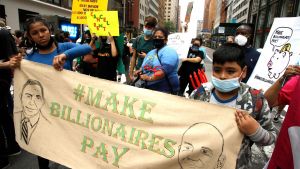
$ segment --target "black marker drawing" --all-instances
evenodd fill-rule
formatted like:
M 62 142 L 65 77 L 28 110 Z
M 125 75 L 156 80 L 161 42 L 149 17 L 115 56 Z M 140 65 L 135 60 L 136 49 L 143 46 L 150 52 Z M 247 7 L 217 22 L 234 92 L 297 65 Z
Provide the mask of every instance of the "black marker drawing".
M 39 81 L 35 80 L 29 79 L 23 86 L 21 93 L 21 102 L 22 106 L 20 126 L 21 126 L 21 140 L 22 140 L 28 145 L 30 142 L 31 137 L 37 127 L 41 117 L 48 121 L 49 122 L 43 115 L 41 111 L 42 108 L 45 102 L 44 96 L 44 92 L 43 87 Z
M 218 128 L 213 125 L 209 123 L 204 122 L 200 122 L 192 125 L 184 132 L 181 140 L 181 144 L 179 145 L 178 156 L 178 162 L 181 169 L 220 169 L 224 166 L 226 158 L 223 153 L 224 147 L 224 139 L 222 134 Z M 203 142 L 195 139 L 195 137 L 203 139 Z
M 293 54 L 294 53 L 290 51 L 291 47 L 291 45 L 290 43 L 286 43 L 281 49 L 282 50 L 275 49 L 275 53 L 273 55 L 270 59 L 267 65 L 268 69 L 268 75 L 270 79 L 274 78 L 277 79 L 280 77 L 281 73 L 283 73 L 288 66 L 290 62 L 290 58 Z

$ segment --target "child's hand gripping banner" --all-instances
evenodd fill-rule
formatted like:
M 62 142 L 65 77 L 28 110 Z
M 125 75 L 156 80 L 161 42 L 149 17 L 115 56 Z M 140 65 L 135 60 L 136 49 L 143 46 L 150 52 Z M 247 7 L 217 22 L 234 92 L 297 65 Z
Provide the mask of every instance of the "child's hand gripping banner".
M 107 9 L 108 4 L 108 0 L 73 0 L 72 3 L 72 10 L 71 23 L 76 24 L 87 24 L 86 12 L 87 12 L 106 11 Z
M 191 168 L 220 169 L 234 169 L 242 140 L 242 135 L 239 131 L 235 119 L 235 109 L 224 107 L 154 91 L 134 87 L 100 79 L 65 70 L 58 72 L 53 67 L 23 60 L 20 69 L 15 70 L 14 83 L 14 119 L 16 135 L 16 139 L 20 146 L 27 151 L 64 165 L 73 169 L 168 169 L 187 169 Z
M 87 12 L 87 16 L 89 31 L 90 29 L 91 33 L 95 33 L 98 36 L 119 36 L 119 28 L 118 11 L 100 11 L 98 12 Z

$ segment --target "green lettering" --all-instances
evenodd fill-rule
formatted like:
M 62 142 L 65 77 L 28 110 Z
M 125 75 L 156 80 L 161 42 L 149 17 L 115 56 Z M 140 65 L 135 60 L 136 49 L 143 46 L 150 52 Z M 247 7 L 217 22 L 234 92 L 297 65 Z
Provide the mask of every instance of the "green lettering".
M 100 117 L 93 117 L 91 121 L 91 129 L 96 132 L 97 132 L 101 129 L 102 123 L 102 121 Z M 96 120 L 99 122 L 97 123 L 95 122 Z M 95 123 L 98 125 L 95 127 Z
M 139 100 L 135 98 L 134 99 L 133 97 L 131 102 L 129 102 L 130 97 L 129 96 L 125 96 L 123 109 L 122 110 L 120 114 L 125 116 L 127 115 L 126 112 L 128 108 L 129 112 L 129 116 L 127 116 L 133 119 L 136 119 L 136 117 L 134 113 L 133 104 Z
M 67 117 L 66 121 L 68 121 L 72 123 L 75 123 L 75 119 L 71 119 L 71 115 L 72 109 L 71 107 L 68 107 Z
M 124 124 L 120 124 L 120 125 L 116 130 L 116 131 L 113 135 L 113 137 L 118 138 L 118 135 L 121 136 L 121 140 L 125 142 L 126 142 L 126 137 L 125 139 L 126 134 L 125 125 Z
M 84 123 L 79 121 L 82 119 L 81 118 L 81 112 L 82 114 L 81 110 L 77 110 L 77 115 L 75 123 L 76 124 L 84 127 Z
M 55 117 L 59 117 L 60 113 L 59 110 L 60 112 L 60 104 L 55 102 L 52 102 L 51 104 L 50 111 L 50 115 L 54 116 Z
M 115 122 L 111 121 L 110 121 L 107 119 L 105 119 L 104 125 L 102 131 L 103 134 L 105 134 L 105 130 L 107 130 L 108 136 L 111 136 L 112 134 L 112 130 Z
M 147 149 L 147 147 L 145 143 L 145 141 L 148 137 L 149 134 L 145 131 L 141 130 L 138 130 L 138 135 L 137 133 L 136 139 L 134 144 L 137 146 L 139 146 L 140 141 L 142 142 L 141 144 L 141 148 L 143 149 Z
M 128 143 L 133 144 L 134 135 L 135 135 L 136 128 L 132 128 L 130 134 L 130 139 Z
M 85 125 L 83 127 L 89 128 L 89 126 L 91 114 L 87 113 L 87 117 L 85 123 Z
M 93 88 L 91 87 L 89 87 L 88 94 L 88 96 L 85 102 L 85 104 L 97 107 L 98 108 L 100 108 L 100 102 L 102 97 L 103 91 L 99 90 L 97 92 L 95 96 L 94 96 L 93 92 Z
M 94 155 L 93 153 L 93 157 L 98 158 L 99 157 L 98 154 L 101 156 L 103 156 L 102 160 L 103 158 L 103 162 L 104 161 L 108 163 L 107 156 L 108 153 L 104 143 L 101 143 L 97 148 L 96 146 L 97 151 L 96 151 Z
M 112 147 L 114 154 L 115 158 L 113 163 L 112 164 L 117 167 L 119 168 L 119 167 L 118 163 L 120 159 L 123 155 L 129 151 L 129 148 L 125 147 L 127 148 L 123 148 L 121 153 L 120 154 L 119 156 L 118 152 L 118 148 L 114 146 L 112 146 Z
M 156 134 L 152 134 L 151 140 L 149 140 L 149 145 L 148 150 L 149 150 L 156 153 L 160 154 L 160 149 L 158 148 L 159 149 L 154 149 L 154 145 L 159 145 L 159 140 L 160 142 L 163 138 L 163 137 L 155 135 Z
M 140 112 L 141 110 L 140 115 L 138 118 L 139 120 L 150 123 L 153 123 L 153 121 L 151 117 L 147 118 L 149 119 L 145 118 L 145 115 L 148 111 L 149 115 L 151 113 L 151 109 L 152 108 L 156 105 L 156 104 L 152 102 L 146 101 L 143 100 L 142 107 L 141 105 Z M 148 105 L 151 106 L 151 107 L 148 108 Z
M 112 105 L 112 110 L 114 113 L 118 113 L 117 106 L 118 106 L 117 93 L 111 93 L 111 96 L 108 98 L 106 98 L 106 104 L 101 108 L 103 109 L 107 111 L 108 111 L 108 106 L 111 105 Z
M 66 120 L 65 117 L 65 113 L 67 106 L 65 105 L 63 105 L 63 108 L 61 114 L 61 119 Z
M 175 154 L 175 149 L 172 147 L 177 144 L 177 142 L 169 139 L 165 139 L 164 143 L 164 147 L 167 149 L 170 154 L 168 156 L 164 150 L 161 151 L 161 155 L 162 155 L 168 158 L 172 158 Z
M 86 136 L 85 135 L 81 144 L 82 145 L 81 152 L 87 153 L 86 152 L 86 147 L 93 148 L 94 142 L 91 138 L 89 138 Z

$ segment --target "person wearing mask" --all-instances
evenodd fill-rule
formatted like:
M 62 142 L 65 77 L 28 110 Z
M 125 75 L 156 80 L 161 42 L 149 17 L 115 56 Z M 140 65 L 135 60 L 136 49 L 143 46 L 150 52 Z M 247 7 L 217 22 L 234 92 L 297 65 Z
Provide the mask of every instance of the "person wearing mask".
M 199 71 L 197 70 L 202 68 L 201 62 L 204 58 L 204 53 L 198 49 L 201 47 L 202 40 L 198 38 L 194 38 L 192 42 L 192 46 L 190 48 L 188 52 L 187 58 L 183 58 L 182 60 L 182 64 L 178 72 L 178 74 L 180 77 L 179 82 L 180 80 L 180 90 L 179 95 L 182 96 L 184 95 L 184 92 L 188 84 L 189 84 L 189 88 L 188 92 L 189 96 L 194 89 L 191 83 L 190 82 L 190 75 L 194 76 L 193 75 L 194 72 L 198 72 Z
M 237 28 L 236 33 L 235 39 L 235 43 L 244 48 L 245 56 L 245 61 L 247 68 L 247 73 L 246 77 L 242 80 L 242 82 L 247 83 L 247 82 L 251 75 L 254 69 L 259 58 L 260 54 L 256 49 L 252 47 L 253 31 L 253 29 L 248 25 L 242 24 Z
M 89 75 L 95 77 L 96 75 L 96 71 L 98 62 L 97 58 L 93 57 L 93 55 L 94 54 L 90 53 L 83 56 L 77 58 L 77 70 L 82 73 L 86 75 Z M 95 49 L 96 51 L 96 43 L 98 40 L 97 36 L 91 34 L 89 30 L 86 30 L 84 33 L 83 37 L 81 40 L 80 44 L 87 44 L 91 46 L 94 52 Z
M 156 18 L 151 16 L 147 16 L 145 19 L 144 24 L 144 34 L 137 37 L 133 44 L 133 54 L 130 62 L 129 75 L 130 79 L 133 80 L 135 75 L 137 75 L 135 71 L 133 70 L 138 70 L 140 69 L 144 59 L 148 52 L 154 49 L 152 36 L 154 28 L 155 28 L 157 24 L 157 20 Z
M 20 148 L 15 140 L 15 132 L 12 114 L 13 109 L 12 97 L 10 92 L 10 88 L 12 81 L 12 71 L 19 66 L 22 59 L 22 55 L 18 54 L 16 44 L 14 39 L 10 32 L 6 30 L 4 22 L 0 21 L 0 131 L 1 129 L 0 136 L 0 168 L 3 168 L 9 165 L 8 156 L 15 155 L 21 153 Z
M 100 48 L 94 51 L 94 57 L 97 58 L 98 58 L 98 62 L 95 76 L 99 78 L 113 81 L 117 81 L 116 76 L 117 78 L 117 71 L 116 73 L 117 68 L 118 58 L 118 54 L 114 38 L 111 35 L 110 37 L 110 33 L 109 32 L 109 36 L 101 36 L 100 39 Z
M 34 48 L 32 52 L 25 57 L 25 59 L 36 62 L 48 65 L 52 65 L 57 70 L 61 71 L 64 69 L 71 70 L 72 66 L 72 62 L 74 58 L 85 55 L 91 52 L 92 50 L 90 46 L 86 44 L 82 45 L 77 44 L 69 42 L 61 43 L 57 43 L 53 37 L 51 37 L 51 32 L 49 23 L 43 18 L 39 16 L 27 19 L 26 31 L 27 29 L 27 35 L 33 44 Z M 45 159 L 41 157 L 38 157 L 39 167 L 41 169 L 49 169 L 49 160 Z
M 267 101 L 263 96 L 262 91 L 254 89 L 242 82 L 242 79 L 246 77 L 247 69 L 245 62 L 243 49 L 236 44 L 226 43 L 217 49 L 213 54 L 212 79 L 211 83 L 209 82 L 203 84 L 191 94 L 191 99 L 203 101 L 214 104 L 231 107 L 236 109 L 235 117 L 238 128 L 244 136 L 236 164 L 236 169 L 247 169 L 252 168 L 251 151 L 251 147 L 254 143 L 261 146 L 266 146 L 274 143 L 277 135 L 275 126 L 272 122 L 269 106 Z
M 148 53 L 144 60 L 142 64 L 140 78 L 141 80 L 145 81 L 145 88 L 166 93 L 174 94 L 178 94 L 179 90 L 179 81 L 177 72 L 177 68 L 179 63 L 179 58 L 177 52 L 173 49 L 167 46 L 168 34 L 169 34 L 167 30 L 163 28 L 158 28 L 154 30 L 153 40 L 155 48 Z

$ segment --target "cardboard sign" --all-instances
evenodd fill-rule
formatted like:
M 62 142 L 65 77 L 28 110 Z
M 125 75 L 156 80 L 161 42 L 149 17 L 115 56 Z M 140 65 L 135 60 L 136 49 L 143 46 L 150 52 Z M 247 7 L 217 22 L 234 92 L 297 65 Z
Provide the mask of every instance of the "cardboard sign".
M 87 21 L 86 12 L 105 11 L 107 10 L 108 2 L 108 0 L 73 0 L 72 3 L 72 10 L 71 23 L 76 24 L 87 24 Z
M 177 169 L 196 168 L 215 169 L 216 167 L 224 169 L 234 169 L 243 137 L 239 131 L 235 121 L 235 109 L 188 99 L 159 92 L 134 87 L 100 79 L 65 70 L 58 72 L 53 67 L 23 60 L 20 69 L 15 70 L 14 93 L 14 118 L 17 141 L 22 148 L 32 153 L 54 161 L 74 169 L 117 169 L 156 169 L 160 168 Z
M 173 33 L 168 36 L 168 40 L 167 45 L 172 48 L 175 49 L 180 59 L 188 57 L 187 56 L 188 52 L 191 45 L 192 35 L 189 33 Z
M 291 17 L 289 18 L 275 18 L 271 29 L 259 59 L 253 72 L 247 83 L 249 85 L 254 88 L 266 90 L 276 81 L 283 75 L 287 67 L 290 65 L 296 64 L 300 57 L 300 38 L 300 17 Z
M 100 11 L 98 12 L 87 12 L 87 16 L 89 31 L 90 29 L 91 33 L 95 33 L 98 36 L 109 36 L 109 32 L 111 36 L 119 36 L 119 28 L 118 11 Z

